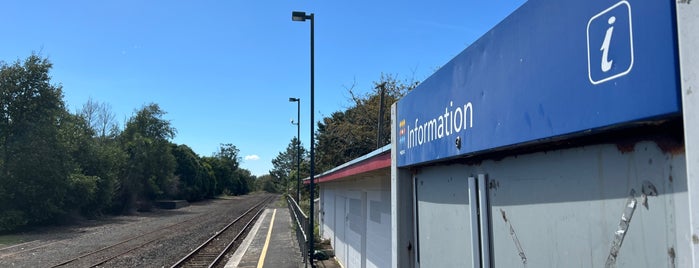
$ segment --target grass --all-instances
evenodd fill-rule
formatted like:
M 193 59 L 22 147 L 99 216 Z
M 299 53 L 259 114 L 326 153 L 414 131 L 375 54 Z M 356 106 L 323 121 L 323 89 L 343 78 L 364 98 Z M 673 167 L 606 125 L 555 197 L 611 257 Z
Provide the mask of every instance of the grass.
M 17 235 L 0 235 L 0 247 L 8 246 L 21 243 L 24 242 L 24 241 L 21 236 Z
M 231 200 L 240 199 L 240 197 L 239 196 L 223 194 L 221 195 L 219 195 L 214 198 L 215 199 Z
M 286 198 L 284 195 L 281 195 L 277 201 L 276 204 L 276 206 L 281 207 L 287 207 L 287 203 Z

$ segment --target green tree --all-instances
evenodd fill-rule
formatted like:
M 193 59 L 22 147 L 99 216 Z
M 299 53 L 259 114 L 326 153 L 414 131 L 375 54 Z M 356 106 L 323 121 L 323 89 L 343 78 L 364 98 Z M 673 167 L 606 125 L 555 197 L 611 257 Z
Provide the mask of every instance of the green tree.
M 273 183 L 275 183 L 277 188 L 282 189 L 289 187 L 289 189 L 295 193 L 296 189 L 297 173 L 298 153 L 300 153 L 300 160 L 303 167 L 308 165 L 303 162 L 307 162 L 307 157 L 308 151 L 304 148 L 295 136 L 288 145 L 285 151 L 279 153 L 277 157 L 272 160 L 273 169 L 269 171 L 270 175 L 274 178 Z M 298 145 L 300 149 L 296 149 Z M 300 173 L 304 175 L 304 172 Z M 305 173 L 307 177 L 309 175 Z
M 385 89 L 384 103 L 385 107 L 381 128 L 383 134 L 378 138 L 381 145 L 390 143 L 390 115 L 389 106 L 417 85 L 416 81 L 399 80 L 394 76 L 382 74 L 379 81 L 374 82 L 374 90 L 365 95 L 357 95 L 352 88 L 348 90 L 352 99 L 350 108 L 332 113 L 331 116 L 323 118 L 318 124 L 317 136 L 316 159 L 317 170 L 324 171 L 354 159 L 377 149 L 377 134 L 379 129 L 380 89 Z
M 75 176 L 78 172 L 85 177 L 74 176 L 72 181 L 76 182 L 83 181 L 88 178 L 93 178 L 96 184 L 93 196 L 86 198 L 85 194 L 78 194 L 77 190 L 71 191 L 71 195 L 75 195 L 75 200 L 82 200 L 87 202 L 81 205 L 76 205 L 72 207 L 80 207 L 82 214 L 88 216 L 98 216 L 113 206 L 113 202 L 116 190 L 119 186 L 119 176 L 124 167 L 126 156 L 117 139 L 119 131 L 115 117 L 109 104 L 98 102 L 90 98 L 76 113 L 72 120 L 73 124 L 66 124 L 65 137 L 70 140 L 70 150 L 77 167 Z M 74 180 L 77 178 L 84 178 L 81 180 Z
M 249 170 L 241 168 L 239 168 L 235 171 L 235 175 L 240 183 L 239 195 L 240 194 L 246 194 L 250 192 L 256 178 Z
M 121 200 L 124 209 L 133 208 L 139 203 L 149 205 L 152 200 L 159 198 L 164 198 L 174 195 L 175 187 L 174 176 L 176 161 L 171 151 L 169 139 L 173 139 L 176 132 L 168 120 L 163 119 L 165 112 L 156 104 L 151 103 L 138 110 L 134 116 L 127 121 L 126 126 L 120 137 L 122 146 L 127 156 L 125 167 L 121 183 Z
M 49 72 L 53 64 L 33 53 L 22 64 L 19 60 L 11 65 L 0 63 L 0 230 L 10 230 L 25 224 L 45 222 L 65 214 L 65 199 L 69 188 L 68 177 L 71 172 L 68 151 L 65 147 L 65 142 L 61 140 L 59 133 L 67 113 L 62 98 L 62 87 L 51 84 Z
M 95 199 L 84 208 L 83 214 L 89 216 L 102 214 L 107 208 L 121 207 L 113 202 L 117 196 L 120 185 L 120 176 L 123 172 L 127 158 L 126 152 L 120 146 L 117 140 L 113 139 L 100 142 L 96 142 L 92 157 L 81 162 L 83 174 L 85 175 L 98 177 Z
M 177 167 L 174 174 L 179 178 L 178 198 L 185 199 L 189 201 L 196 201 L 204 199 L 207 195 L 208 191 L 207 187 L 212 183 L 207 180 L 215 179 L 209 174 L 210 170 L 206 168 L 202 160 L 192 149 L 185 145 L 178 145 L 172 144 L 172 151 L 177 163 Z
M 221 144 L 219 148 L 219 152 L 215 153 L 218 160 L 218 167 L 219 171 L 223 171 L 221 177 L 217 176 L 218 181 L 220 182 L 223 189 L 227 191 L 227 194 L 238 195 L 243 194 L 241 182 L 235 173 L 239 167 L 240 160 L 239 151 L 235 145 L 229 143 L 225 144 Z
M 202 172 L 203 170 L 202 177 L 202 181 L 204 182 L 203 187 L 204 194 L 206 198 L 215 198 L 218 186 L 217 179 L 214 172 L 212 167 L 209 162 L 207 162 L 206 158 L 202 158 Z
M 279 192 L 275 183 L 275 179 L 272 175 L 266 174 L 267 175 L 260 176 L 256 181 L 256 188 L 261 191 L 265 191 L 271 193 L 275 193 Z
M 100 159 L 99 153 L 96 141 L 92 138 L 93 134 L 86 121 L 80 116 L 66 113 L 61 120 L 61 124 L 59 135 L 60 140 L 64 142 L 65 147 L 70 157 L 67 161 L 70 164 L 71 172 L 68 178 L 69 189 L 66 198 L 66 206 L 72 211 L 78 211 L 85 215 L 91 216 L 100 214 L 102 210 L 110 205 L 112 195 L 114 186 L 114 178 L 107 176 L 100 177 L 104 175 L 96 170 L 96 166 L 102 164 L 104 159 Z
M 224 186 L 223 179 L 228 176 L 228 174 L 232 173 L 229 168 L 224 168 L 226 167 L 219 162 L 221 162 L 218 158 L 214 156 L 204 157 L 202 159 L 203 163 L 210 173 L 214 183 L 208 185 L 207 194 L 210 197 L 214 197 L 223 194 L 224 190 Z
M 239 150 L 235 145 L 228 143 L 226 144 L 221 144 L 218 151 L 211 157 L 205 157 L 204 161 L 210 165 L 216 180 L 216 184 L 215 195 L 225 194 L 238 195 L 246 193 L 236 172 L 240 164 Z

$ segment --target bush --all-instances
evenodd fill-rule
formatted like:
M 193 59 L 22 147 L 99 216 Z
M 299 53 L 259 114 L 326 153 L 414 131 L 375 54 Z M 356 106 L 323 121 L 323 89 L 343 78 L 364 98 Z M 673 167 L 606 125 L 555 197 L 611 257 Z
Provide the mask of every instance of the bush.
M 96 176 L 89 176 L 78 173 L 69 174 L 68 183 L 69 190 L 68 192 L 67 199 L 68 209 L 73 209 L 81 211 L 84 215 L 90 213 L 87 209 L 90 205 L 94 203 L 96 199 L 96 193 L 98 189 L 98 183 L 100 178 Z
M 0 211 L 0 232 L 11 231 L 15 230 L 19 227 L 26 225 L 28 222 L 24 213 L 24 212 L 17 210 L 9 210 L 7 211 Z

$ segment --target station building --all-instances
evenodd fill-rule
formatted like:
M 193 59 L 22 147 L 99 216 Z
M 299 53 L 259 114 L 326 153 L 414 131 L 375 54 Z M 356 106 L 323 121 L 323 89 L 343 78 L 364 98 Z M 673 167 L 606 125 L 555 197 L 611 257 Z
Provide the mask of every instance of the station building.
M 320 227 L 320 234 L 323 239 L 329 239 L 334 250 L 337 260 L 347 267 L 391 267 L 391 218 L 390 214 L 391 204 L 390 169 L 391 163 L 390 144 L 375 151 L 316 176 L 316 182 L 319 186 L 318 222 Z
M 322 237 L 331 239 L 339 260 L 347 267 L 699 267 L 699 93 L 699 70 L 698 7 L 686 1 L 568 1 L 530 0 L 392 106 L 392 144 L 316 177 L 320 188 L 320 220 Z

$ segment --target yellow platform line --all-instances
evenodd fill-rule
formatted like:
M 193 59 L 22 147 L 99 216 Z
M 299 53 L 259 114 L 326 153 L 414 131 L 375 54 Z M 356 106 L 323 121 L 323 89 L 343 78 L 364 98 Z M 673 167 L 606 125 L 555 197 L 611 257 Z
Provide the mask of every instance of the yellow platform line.
M 268 248 L 272 232 L 275 217 L 276 211 L 276 209 L 274 209 L 271 220 L 265 243 L 263 247 L 262 252 L 258 261 L 257 268 L 262 268 L 264 264 L 264 262 Z

